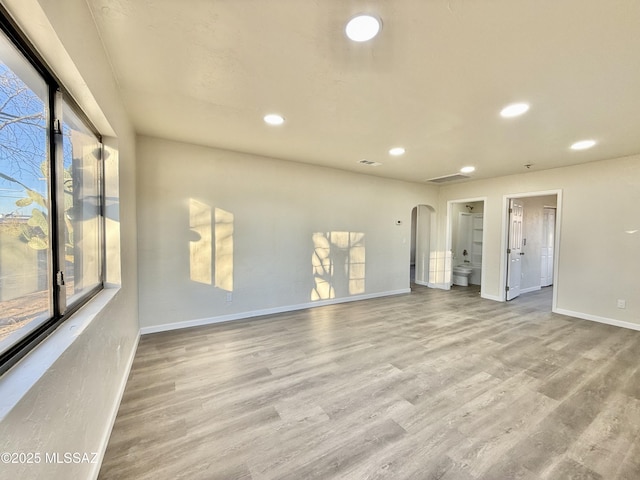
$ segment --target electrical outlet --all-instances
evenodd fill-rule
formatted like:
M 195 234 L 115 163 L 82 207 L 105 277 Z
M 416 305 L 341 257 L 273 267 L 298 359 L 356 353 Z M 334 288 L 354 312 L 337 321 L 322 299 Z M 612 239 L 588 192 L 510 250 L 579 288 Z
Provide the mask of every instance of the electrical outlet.
M 618 299 L 617 302 L 617 307 L 621 309 L 625 309 L 626 307 L 626 300 L 622 299 Z
M 228 302 L 232 302 L 233 298 L 233 296 L 232 292 L 227 292 L 226 297 L 226 301 Z

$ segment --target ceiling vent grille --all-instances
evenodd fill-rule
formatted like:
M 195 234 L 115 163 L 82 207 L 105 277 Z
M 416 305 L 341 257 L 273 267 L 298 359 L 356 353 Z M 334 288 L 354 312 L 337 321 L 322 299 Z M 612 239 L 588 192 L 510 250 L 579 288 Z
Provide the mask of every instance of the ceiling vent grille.
M 429 182 L 434 183 L 438 183 L 438 184 L 442 183 L 455 181 L 462 180 L 470 178 L 469 176 L 457 173 L 456 174 L 452 174 L 434 178 L 426 180 Z
M 378 166 L 382 165 L 381 163 L 369 160 L 363 159 L 361 160 L 359 160 L 358 163 L 363 165 L 370 166 Z

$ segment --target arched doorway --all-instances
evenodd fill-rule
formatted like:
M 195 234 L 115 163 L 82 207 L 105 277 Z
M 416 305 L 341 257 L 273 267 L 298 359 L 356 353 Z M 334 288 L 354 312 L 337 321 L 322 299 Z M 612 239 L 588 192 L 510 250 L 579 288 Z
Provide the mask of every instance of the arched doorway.
M 411 244 L 410 267 L 410 282 L 420 285 L 431 286 L 433 282 L 430 281 L 430 267 L 432 246 L 435 246 L 436 221 L 434 208 L 428 205 L 418 205 L 412 209 L 411 220 Z

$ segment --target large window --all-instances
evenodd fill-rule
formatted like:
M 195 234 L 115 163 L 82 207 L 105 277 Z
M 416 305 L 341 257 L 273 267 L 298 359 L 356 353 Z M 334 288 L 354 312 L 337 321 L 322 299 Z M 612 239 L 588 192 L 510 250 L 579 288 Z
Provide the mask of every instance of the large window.
M 6 370 L 56 327 L 71 313 L 102 287 L 103 244 L 101 139 L 70 98 L 63 93 L 58 83 L 11 24 L 2 18 L 0 37 L 0 373 Z

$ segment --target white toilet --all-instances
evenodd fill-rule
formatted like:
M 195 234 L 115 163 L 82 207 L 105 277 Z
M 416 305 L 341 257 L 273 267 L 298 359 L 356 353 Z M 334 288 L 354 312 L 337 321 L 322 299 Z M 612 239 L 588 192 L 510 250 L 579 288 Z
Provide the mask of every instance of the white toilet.
M 469 278 L 472 272 L 471 264 L 463 264 L 452 267 L 452 280 L 454 285 L 463 286 L 469 286 Z

